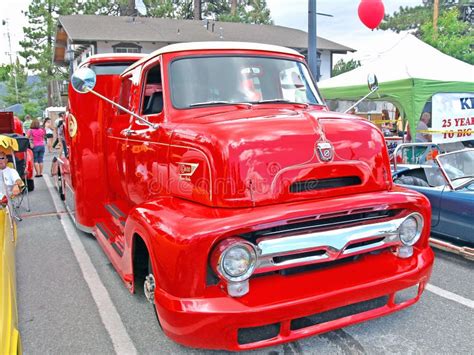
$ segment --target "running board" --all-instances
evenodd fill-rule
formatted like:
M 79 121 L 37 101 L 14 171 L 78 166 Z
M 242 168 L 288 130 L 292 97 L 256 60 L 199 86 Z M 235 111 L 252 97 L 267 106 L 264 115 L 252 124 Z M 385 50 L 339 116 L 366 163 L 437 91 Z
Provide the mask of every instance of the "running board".
M 113 234 L 103 223 L 98 223 L 97 222 L 96 227 L 99 232 L 110 244 L 115 252 L 121 257 L 123 256 L 124 247 L 123 245 Z
M 108 204 L 107 204 L 104 206 L 107 211 L 108 211 L 110 215 L 118 221 L 123 228 L 125 225 L 127 216 L 126 215 L 123 211 L 121 211 L 119 207 L 112 203 Z

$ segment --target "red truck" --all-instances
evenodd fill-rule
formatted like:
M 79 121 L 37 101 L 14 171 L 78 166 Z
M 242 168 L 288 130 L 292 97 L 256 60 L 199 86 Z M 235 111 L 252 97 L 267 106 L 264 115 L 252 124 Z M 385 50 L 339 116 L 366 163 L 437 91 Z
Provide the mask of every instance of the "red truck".
M 329 331 L 400 310 L 418 301 L 430 277 L 434 256 L 428 244 L 430 225 L 430 204 L 422 195 L 393 184 L 386 145 L 381 133 L 372 123 L 357 117 L 328 111 L 301 55 L 295 51 L 277 46 L 230 42 L 201 42 L 166 46 L 143 58 L 120 55 L 96 56 L 89 59 L 72 77 L 67 118 L 69 159 L 63 161 L 63 194 L 79 228 L 94 234 L 130 292 L 142 288 L 155 309 L 164 333 L 178 343 L 199 348 L 242 350 L 274 345 Z

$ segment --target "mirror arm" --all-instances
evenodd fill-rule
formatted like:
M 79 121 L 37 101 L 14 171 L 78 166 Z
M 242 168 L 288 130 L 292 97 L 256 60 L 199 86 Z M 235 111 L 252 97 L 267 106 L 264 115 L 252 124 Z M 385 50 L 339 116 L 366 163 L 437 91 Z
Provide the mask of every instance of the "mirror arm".
M 157 129 L 159 128 L 159 124 L 155 124 L 150 122 L 139 115 L 127 109 L 121 105 L 100 94 L 92 89 L 86 89 L 88 93 L 89 92 L 99 97 L 104 100 L 123 111 L 131 115 L 137 119 L 141 122 L 147 125 L 151 128 L 153 129 Z
M 354 104 L 344 111 L 344 113 L 346 113 L 350 111 L 350 110 L 354 108 L 360 103 L 373 93 L 378 90 L 378 86 L 377 86 L 373 88 L 369 93 L 359 100 Z

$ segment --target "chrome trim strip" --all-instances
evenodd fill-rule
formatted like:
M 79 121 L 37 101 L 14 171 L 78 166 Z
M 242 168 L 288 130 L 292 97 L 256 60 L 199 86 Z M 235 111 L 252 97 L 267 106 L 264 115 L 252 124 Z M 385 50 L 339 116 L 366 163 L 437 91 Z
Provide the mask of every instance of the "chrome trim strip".
M 325 262 L 335 260 L 341 257 L 351 256 L 393 246 L 401 245 L 398 232 L 398 229 L 407 216 L 404 217 L 372 224 L 355 226 L 333 230 L 324 231 L 271 239 L 267 238 L 259 241 L 257 245 L 259 251 L 258 264 L 253 274 L 255 274 L 278 270 L 290 267 L 301 266 L 318 262 Z M 299 254 L 324 250 L 324 254 L 309 256 L 307 254 L 303 256 Z M 349 246 L 360 242 L 368 242 L 368 244 L 347 249 Z M 286 257 L 285 260 L 278 262 L 273 259 L 276 257 Z M 370 243 L 371 239 L 375 242 Z M 290 257 L 294 254 L 294 258 Z
M 286 234 L 296 232 L 302 230 L 330 227 L 336 225 L 362 222 L 375 219 L 380 219 L 388 216 L 381 216 L 377 215 L 377 216 L 349 220 L 337 222 L 328 222 L 328 223 L 311 226 L 311 225 L 284 230 L 263 233 L 258 237 L 266 237 L 278 234 Z M 346 217 L 351 215 L 342 215 L 336 217 Z M 315 221 L 322 220 L 320 219 L 315 219 Z
M 78 229 L 84 232 L 89 234 L 93 234 L 93 228 L 82 225 L 79 223 L 74 219 L 75 224 Z

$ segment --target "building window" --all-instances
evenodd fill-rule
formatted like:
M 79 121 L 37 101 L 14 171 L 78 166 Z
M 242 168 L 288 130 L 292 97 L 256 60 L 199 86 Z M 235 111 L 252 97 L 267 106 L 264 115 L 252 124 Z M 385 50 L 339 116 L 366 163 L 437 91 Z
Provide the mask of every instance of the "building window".
M 114 49 L 114 53 L 141 53 L 140 49 L 139 48 L 135 48 L 119 47 L 115 47 Z
M 117 44 L 112 46 L 114 54 L 115 53 L 141 53 L 141 51 L 142 47 L 136 44 L 132 43 L 119 43 Z

